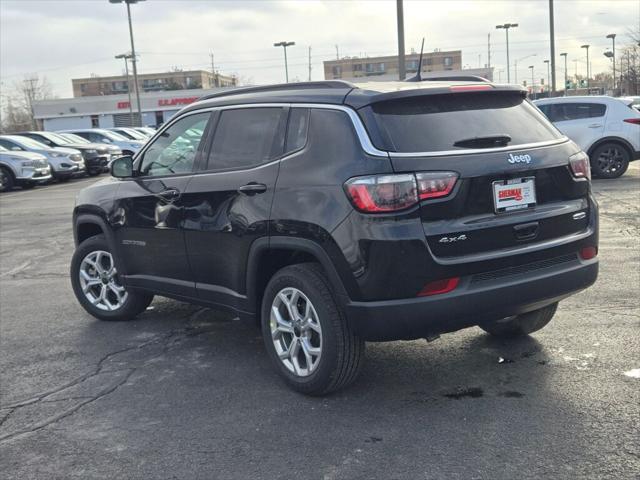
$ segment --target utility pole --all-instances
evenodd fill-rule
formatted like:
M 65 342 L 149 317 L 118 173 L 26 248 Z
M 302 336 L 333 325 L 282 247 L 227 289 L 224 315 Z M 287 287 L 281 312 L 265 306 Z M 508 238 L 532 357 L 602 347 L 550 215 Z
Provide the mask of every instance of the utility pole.
M 587 76 L 586 80 L 587 90 L 588 90 L 587 94 L 589 94 L 590 83 L 589 78 L 589 53 L 589 49 L 590 45 L 586 44 L 587 45 L 582 45 L 581 48 L 585 48 L 586 50 L 587 70 Z
M 219 84 L 215 70 L 214 58 L 214 54 L 212 51 L 210 54 L 211 66 L 211 70 L 214 81 L 214 87 L 218 87 L 219 85 L 217 84 Z
M 287 83 L 289 82 L 288 77 L 288 72 L 287 51 L 287 47 L 295 45 L 295 42 L 291 42 L 283 41 L 282 42 L 274 43 L 273 46 L 276 47 L 283 47 L 284 51 L 285 68 L 286 82 Z
M 125 71 L 126 77 L 127 89 L 129 108 L 129 126 L 134 126 L 133 113 L 133 109 L 131 95 L 130 81 L 129 76 L 128 61 L 131 57 L 131 55 L 124 53 L 126 54 L 120 54 L 115 56 L 116 59 L 124 59 L 125 65 Z
M 535 66 L 531 65 L 528 67 L 531 71 L 531 88 L 532 88 L 531 92 L 534 99 L 536 98 L 535 86 L 534 71 L 534 67 Z
M 337 44 L 335 45 L 336 53 L 336 60 L 339 60 L 340 59 L 339 54 L 339 48 Z
M 507 64 L 507 82 L 510 83 L 510 71 L 509 48 L 509 29 L 512 28 L 518 27 L 518 24 L 512 23 L 507 23 L 496 26 L 496 29 L 504 29 L 506 34 L 506 42 Z
M 544 60 L 544 62 L 547 66 L 547 85 L 551 84 L 550 83 L 550 60 Z
M 490 37 L 490 33 L 488 33 L 488 43 L 487 45 L 488 49 L 487 64 L 487 68 L 490 69 L 491 67 L 491 48 Z
M 398 58 L 399 80 L 401 81 L 405 80 L 406 76 L 405 54 L 404 31 L 403 3 L 403 0 L 397 0 L 397 24 L 398 46 Z
M 567 64 L 567 53 L 560 53 L 560 56 L 564 57 L 564 96 L 567 96 L 567 89 L 568 91 L 567 83 L 568 79 Z
M 549 9 L 550 31 L 550 54 L 551 82 L 551 92 L 556 92 L 556 75 L 555 52 L 555 46 L 554 23 L 554 9 L 553 0 L 549 0 Z
M 311 73 L 312 69 L 311 62 L 311 46 L 309 46 L 308 49 L 308 80 L 310 83 L 311 79 Z

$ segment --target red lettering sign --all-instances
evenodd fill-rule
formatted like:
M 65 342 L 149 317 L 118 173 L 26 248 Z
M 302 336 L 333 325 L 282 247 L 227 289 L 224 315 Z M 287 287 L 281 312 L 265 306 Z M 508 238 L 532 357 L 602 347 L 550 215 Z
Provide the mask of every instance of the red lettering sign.
M 130 103 L 127 101 L 122 101 L 117 103 L 117 108 L 120 109 L 127 109 L 130 107 Z
M 187 105 L 196 101 L 200 97 L 182 97 L 184 98 L 162 99 L 158 100 L 158 106 L 170 106 L 183 105 Z
M 518 201 L 522 200 L 523 196 L 522 195 L 522 189 L 520 188 L 511 188 L 513 189 L 509 189 L 501 190 L 499 193 L 499 200 L 501 200 L 514 199 Z

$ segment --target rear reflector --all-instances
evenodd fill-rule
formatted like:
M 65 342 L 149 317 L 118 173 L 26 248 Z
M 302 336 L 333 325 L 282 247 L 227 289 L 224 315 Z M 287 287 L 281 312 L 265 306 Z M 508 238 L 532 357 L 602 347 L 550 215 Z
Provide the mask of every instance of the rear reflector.
M 464 85 L 460 86 L 452 86 L 448 88 L 452 92 L 460 92 L 473 91 L 492 90 L 493 88 L 492 86 L 488 85 Z
M 433 281 L 426 284 L 417 296 L 428 296 L 446 293 L 453 291 L 457 287 L 459 283 L 459 277 L 451 278 Z
M 569 158 L 569 165 L 572 173 L 574 177 L 579 178 L 584 178 L 591 179 L 590 164 L 588 156 L 584 152 L 580 152 L 573 155 Z
M 419 198 L 422 200 L 444 197 L 450 194 L 457 181 L 458 174 L 454 172 L 425 172 L 421 173 L 417 173 L 416 177 L 418 184 L 418 188 Z
M 584 260 L 588 260 L 592 259 L 596 257 L 598 253 L 598 251 L 597 247 L 591 246 L 589 247 L 585 247 L 581 249 L 579 253 L 580 257 Z
M 624 122 L 633 124 L 640 125 L 640 118 L 633 118 L 631 119 L 625 119 L 623 120 Z

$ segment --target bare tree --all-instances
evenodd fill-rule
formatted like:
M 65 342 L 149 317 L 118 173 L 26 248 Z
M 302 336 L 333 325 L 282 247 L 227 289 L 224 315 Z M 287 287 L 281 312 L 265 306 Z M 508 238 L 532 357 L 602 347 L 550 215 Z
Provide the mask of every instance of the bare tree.
M 38 126 L 33 113 L 33 105 L 35 101 L 51 98 L 52 93 L 50 84 L 46 77 L 40 77 L 36 74 L 25 77 L 22 81 L 15 82 L 12 89 L 6 92 L 2 91 L 2 107 L 0 110 L 0 128 L 2 132 L 13 132 L 28 129 L 37 129 Z

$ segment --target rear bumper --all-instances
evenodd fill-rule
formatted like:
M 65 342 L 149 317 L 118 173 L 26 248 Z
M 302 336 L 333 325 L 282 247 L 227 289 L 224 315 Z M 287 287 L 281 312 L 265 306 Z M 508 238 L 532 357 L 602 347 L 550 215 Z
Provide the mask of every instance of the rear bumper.
M 420 338 L 458 330 L 492 320 L 535 310 L 561 300 L 591 285 L 596 281 L 598 272 L 598 259 L 583 261 L 576 255 L 562 258 L 554 265 L 545 264 L 524 272 L 522 268 L 506 270 L 503 275 L 493 276 L 479 275 L 463 278 L 455 291 L 446 294 L 408 299 L 370 302 L 349 302 L 346 306 L 347 316 L 353 330 L 364 339 L 371 341 L 382 341 Z

